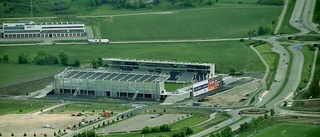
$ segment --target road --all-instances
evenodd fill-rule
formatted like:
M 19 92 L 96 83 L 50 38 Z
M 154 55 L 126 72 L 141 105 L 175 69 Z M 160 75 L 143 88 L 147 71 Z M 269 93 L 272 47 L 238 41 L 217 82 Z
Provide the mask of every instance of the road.
M 292 99 L 293 93 L 297 88 L 298 84 L 299 84 L 304 60 L 304 57 L 297 47 L 295 48 L 296 43 L 288 48 L 292 53 L 292 60 L 288 79 L 287 83 L 282 91 L 279 91 L 284 83 L 289 66 L 287 65 L 290 64 L 290 57 L 289 53 L 281 44 L 281 43 L 276 41 L 276 39 L 281 38 L 286 38 L 287 34 L 279 37 L 273 36 L 267 39 L 260 39 L 268 42 L 273 46 L 272 50 L 279 54 L 279 58 L 278 67 L 275 76 L 275 80 L 270 87 L 269 91 L 255 107 L 261 107 L 265 105 L 267 109 L 274 109 L 277 114 L 283 114 L 301 116 L 312 116 L 319 117 L 320 115 L 318 114 L 303 113 L 294 111 L 285 110 L 280 106 L 284 100 Z M 311 31 L 310 30 L 314 31 L 318 33 L 318 30 L 315 26 L 311 21 L 312 15 L 314 8 L 315 4 L 315 0 L 297 0 L 289 23 L 294 27 L 300 30 L 300 33 L 294 35 L 304 35 Z M 233 130 L 238 129 L 242 123 L 250 121 L 252 119 L 249 117 L 244 117 L 242 120 L 237 113 L 240 110 L 236 109 L 227 113 L 232 115 L 235 120 L 235 122 L 225 121 L 217 125 L 218 127 L 230 125 Z M 201 136 L 205 136 L 219 129 L 215 126 L 194 135 L 191 137 Z M 284 15 L 285 10 L 283 10 L 281 14 L 279 22 L 282 22 Z M 275 32 L 277 32 L 281 23 L 278 23 Z M 280 92 L 279 95 L 275 96 L 278 92 Z M 285 5 L 289 2 L 285 1 Z M 287 7 L 286 5 L 283 7 Z

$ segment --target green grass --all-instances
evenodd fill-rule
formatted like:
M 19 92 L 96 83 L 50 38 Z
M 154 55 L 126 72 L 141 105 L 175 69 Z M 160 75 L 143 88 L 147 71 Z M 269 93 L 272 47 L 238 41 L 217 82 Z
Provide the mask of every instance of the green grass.
M 297 33 L 300 31 L 296 29 L 289 24 L 290 19 L 296 2 L 296 0 L 289 0 L 288 5 L 287 11 L 281 26 L 279 30 L 279 33 L 282 34 L 292 34 Z
M 145 137 L 156 137 L 160 136 L 167 137 L 171 137 L 173 133 L 179 132 L 181 128 L 193 125 L 201 122 L 205 120 L 206 119 L 197 115 L 195 115 L 188 118 L 175 123 L 171 125 L 172 127 L 172 131 L 170 132 L 153 133 L 149 134 L 144 134 Z M 197 133 L 203 130 L 204 130 L 210 126 L 214 126 L 214 125 L 219 123 L 228 118 L 228 116 L 219 114 L 217 114 L 216 118 L 211 121 L 208 122 L 208 123 L 198 127 L 190 127 L 192 128 L 194 132 L 193 134 Z M 140 133 L 127 133 L 129 134 L 123 133 L 125 134 L 120 134 L 108 135 L 105 136 L 109 137 L 141 137 L 142 134 Z
M 301 137 L 316 137 L 320 135 L 320 131 L 318 130 L 320 127 L 319 125 L 306 124 L 286 123 L 274 123 L 273 121 L 269 120 L 268 120 L 251 129 L 246 131 L 239 134 L 238 133 L 239 137 L 246 137 L 250 136 L 257 137 Z M 285 129 L 287 133 L 284 136 L 282 133 Z
M 295 39 L 293 40 L 304 41 L 320 41 L 320 36 L 297 36 L 293 37 Z
M 273 20 L 277 18 L 281 11 L 281 6 L 263 6 L 251 4 L 228 4 L 222 7 L 217 6 L 206 8 L 200 8 L 181 10 L 175 10 L 172 14 L 160 15 L 150 15 L 128 16 L 114 16 L 112 20 L 106 19 L 100 22 L 100 27 L 103 38 L 107 38 L 112 41 L 131 40 L 159 40 L 182 39 L 201 39 L 222 38 L 243 37 L 247 37 L 248 31 L 257 30 L 261 26 L 268 26 Z
M 307 46 L 303 46 L 302 50 L 301 48 L 300 50 L 304 57 L 304 63 L 302 72 L 301 76 L 301 80 L 298 86 L 298 88 L 299 90 L 303 88 L 307 85 L 307 83 L 309 80 L 311 72 L 311 68 L 313 61 L 314 55 L 314 51 L 310 51 L 308 47 Z
M 37 40 L 33 40 L 19 41 L 21 40 L 17 41 L 12 41 L 8 40 L 10 41 L 0 41 L 0 45 L 3 44 L 20 44 L 35 43 L 40 43 L 43 41 Z
M 177 129 L 185 127 L 189 127 L 200 123 L 206 120 L 206 118 L 198 115 L 194 115 L 190 116 L 189 114 L 189 118 L 179 121 L 175 123 L 171 124 L 172 129 Z
M 1 99 L 0 102 L 0 116 L 7 114 L 23 114 L 31 112 L 45 107 L 54 103 L 52 102 L 47 101 L 33 100 L 34 101 L 28 100 L 13 100 Z M 19 111 L 22 110 L 21 112 Z
M 10 63 L 0 63 L 0 69 L 2 73 L 0 73 L 0 83 L 4 83 L 18 81 L 29 79 L 32 79 L 38 77 L 42 77 L 48 75 L 53 75 L 57 73 L 59 73 L 57 72 L 66 68 L 60 65 L 53 65 L 43 66 L 31 64 L 17 64 L 13 62 L 14 57 L 17 57 L 17 55 L 13 55 L 9 52 L 4 53 L 9 55 Z
M 316 0 L 316 4 L 314 10 L 313 22 L 317 23 L 315 22 L 320 21 L 320 1 L 318 0 Z M 317 27 L 320 28 L 320 26 Z
M 264 71 L 264 67 L 254 52 L 250 48 L 239 42 L 234 41 L 232 42 L 213 42 L 191 43 L 174 43 L 142 44 L 108 44 L 86 45 L 59 45 L 37 46 L 2 47 L 0 47 L 0 56 L 7 54 L 9 57 L 9 64 L 4 63 L 0 63 L 0 71 L 9 73 L 0 73 L 0 83 L 28 77 L 46 74 L 56 72 L 63 69 L 65 67 L 58 65 L 46 66 L 42 66 L 30 64 L 26 65 L 16 64 L 20 53 L 29 53 L 31 60 L 35 57 L 40 50 L 57 56 L 63 51 L 69 58 L 69 63 L 73 63 L 76 59 L 80 60 L 81 64 L 90 64 L 92 59 L 97 57 L 114 58 L 122 58 L 145 59 L 176 61 L 193 62 L 202 62 L 215 63 L 217 68 L 221 72 L 228 72 L 228 67 L 234 67 L 236 71 Z
M 266 130 L 261 132 L 254 136 L 255 137 L 271 137 L 269 136 L 280 137 L 284 136 L 287 137 L 315 137 L 320 136 L 320 129 L 319 131 L 320 125 L 302 124 L 285 123 L 281 124 L 279 123 Z M 283 134 L 284 131 L 286 131 L 286 134 Z
M 167 82 L 166 81 L 165 86 L 167 92 L 171 92 L 175 90 L 180 88 L 185 87 L 184 84 L 178 83 L 173 83 Z
M 271 50 L 272 46 L 269 44 L 262 44 L 264 45 L 260 45 L 255 47 L 260 53 L 267 63 L 269 67 L 270 71 L 269 75 L 266 80 L 267 81 L 268 89 L 271 86 L 271 82 L 272 83 L 276 73 L 275 72 L 277 68 L 279 58 L 279 54 L 275 53 Z

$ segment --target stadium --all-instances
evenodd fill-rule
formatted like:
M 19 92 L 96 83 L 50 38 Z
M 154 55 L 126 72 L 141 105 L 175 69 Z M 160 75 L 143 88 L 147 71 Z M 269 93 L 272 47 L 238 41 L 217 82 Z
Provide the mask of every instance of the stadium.
M 143 60 L 120 59 L 116 58 L 103 58 L 103 61 L 107 62 L 107 68 L 95 69 L 76 69 L 68 68 L 54 77 L 54 90 L 55 94 L 67 94 L 76 96 L 81 95 L 90 95 L 120 98 L 126 98 L 134 100 L 137 99 L 165 100 L 169 96 L 174 95 L 181 95 L 180 99 L 174 99 L 177 101 L 199 95 L 213 90 L 220 87 L 222 84 L 222 76 L 214 76 L 214 64 L 204 63 L 195 63 L 177 62 L 165 61 Z M 173 92 L 168 92 L 164 89 L 167 82 L 172 83 L 182 83 L 188 85 L 184 88 L 182 88 Z
M 32 38 L 39 37 L 44 38 L 65 37 L 82 37 L 86 36 L 85 27 L 85 26 L 84 22 L 40 22 L 36 23 L 32 21 L 27 21 L 29 22 L 3 22 L 2 28 L 3 30 L 2 38 Z

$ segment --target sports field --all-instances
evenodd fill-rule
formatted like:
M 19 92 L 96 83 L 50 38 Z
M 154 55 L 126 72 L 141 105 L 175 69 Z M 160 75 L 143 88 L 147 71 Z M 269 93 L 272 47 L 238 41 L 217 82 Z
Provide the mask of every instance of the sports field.
M 320 127 L 319 125 L 305 124 L 298 124 L 288 123 L 285 123 L 281 124 L 277 124 L 269 128 L 262 131 L 253 137 L 319 137 L 320 135 Z
M 111 18 L 106 18 L 101 22 L 100 27 L 103 38 L 107 38 L 112 41 L 131 40 L 159 40 L 182 39 L 200 39 L 221 38 L 244 37 L 248 37 L 248 32 L 254 30 L 258 30 L 259 26 L 268 27 L 266 26 L 271 25 L 272 21 L 277 19 L 280 14 L 282 7 L 280 6 L 263 6 L 256 4 L 224 4 L 221 6 L 216 6 L 203 8 L 179 10 L 169 11 L 168 14 L 158 14 L 127 16 L 114 16 Z

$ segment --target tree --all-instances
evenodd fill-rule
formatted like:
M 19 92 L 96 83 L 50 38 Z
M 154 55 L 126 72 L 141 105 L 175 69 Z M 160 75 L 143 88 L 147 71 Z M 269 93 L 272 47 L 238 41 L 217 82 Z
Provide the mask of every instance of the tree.
M 186 135 L 189 135 L 193 133 L 193 131 L 190 127 L 186 127 L 185 131 Z
M 46 53 L 42 51 L 40 51 L 39 53 L 38 51 L 38 55 L 34 58 L 35 63 L 39 65 L 43 65 L 48 63 L 48 59 Z
M 92 59 L 91 63 L 93 67 L 93 68 L 97 68 L 101 66 L 102 66 L 102 58 L 101 57 L 97 57 L 97 58 Z
M 267 33 L 267 29 L 261 26 L 260 26 L 258 30 L 258 35 L 265 35 Z
M 159 0 L 153 0 L 153 4 L 156 5 L 158 5 L 162 2 Z
M 14 137 L 14 133 L 12 133 L 11 136 Z
M 59 60 L 62 65 L 67 66 L 68 64 L 68 56 L 63 52 L 62 51 L 59 55 Z
M 151 128 L 148 126 L 147 126 L 143 128 L 141 132 L 142 134 L 151 133 Z
M 268 119 L 268 114 L 266 114 L 268 113 L 264 114 L 264 119 Z
M 18 63 L 21 64 L 25 64 L 29 63 L 29 54 L 25 53 L 20 53 L 20 55 L 18 57 Z
M 311 94 L 313 98 L 314 96 L 314 98 L 319 96 L 320 89 L 319 84 L 319 79 L 315 78 L 314 78 L 311 83 L 310 88 Z
M 74 64 L 74 66 L 80 66 L 80 61 L 78 60 L 76 60 Z
M 51 54 L 47 54 L 47 63 L 50 64 L 58 64 L 59 62 L 58 58 L 55 56 Z
M 275 112 L 274 109 L 271 109 L 270 111 L 270 115 L 271 117 L 274 116 Z
M 227 127 L 221 131 L 221 135 L 224 137 L 232 137 L 233 133 L 232 134 L 232 130 L 229 126 Z
M 27 134 L 25 133 L 22 135 L 25 137 L 27 137 Z
M 36 133 L 34 133 L 33 136 L 36 137 Z
M 2 61 L 3 60 L 6 64 L 9 60 L 9 56 L 7 55 L 3 55 Z

